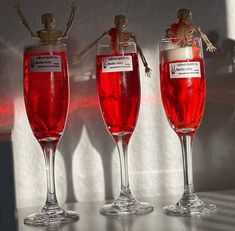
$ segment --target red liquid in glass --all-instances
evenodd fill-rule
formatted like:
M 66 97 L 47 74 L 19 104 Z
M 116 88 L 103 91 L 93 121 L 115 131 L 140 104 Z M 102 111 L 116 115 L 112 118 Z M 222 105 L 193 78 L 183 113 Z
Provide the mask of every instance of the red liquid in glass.
M 25 51 L 24 56 L 24 95 L 25 103 L 28 119 L 32 129 L 35 136 L 38 140 L 58 140 L 60 137 L 63 131 L 66 119 L 68 107 L 69 93 L 68 76 L 67 63 L 66 52 L 47 52 L 41 53 L 33 51 Z M 61 72 L 30 72 L 30 60 L 29 62 L 31 56 L 37 56 L 40 55 L 57 55 L 61 57 Z
M 107 55 L 101 55 L 97 56 L 97 86 L 98 94 L 102 115 L 107 127 L 111 133 L 114 137 L 121 134 L 129 134 L 129 139 L 136 125 L 139 110 L 140 102 L 140 85 L 139 76 L 138 61 L 136 53 L 126 54 L 127 55 L 131 55 L 133 64 L 133 71 L 102 73 L 102 58 L 107 57 Z
M 160 75 L 161 91 L 162 99 L 165 111 L 168 119 L 172 127 L 178 135 L 189 134 L 193 135 L 200 124 L 202 117 L 204 109 L 205 93 L 205 77 L 203 59 L 198 57 L 197 59 L 183 60 L 178 60 L 174 62 L 184 62 L 193 61 L 200 62 L 201 78 L 170 78 L 169 69 L 169 64 L 170 63 L 166 62 L 160 65 Z

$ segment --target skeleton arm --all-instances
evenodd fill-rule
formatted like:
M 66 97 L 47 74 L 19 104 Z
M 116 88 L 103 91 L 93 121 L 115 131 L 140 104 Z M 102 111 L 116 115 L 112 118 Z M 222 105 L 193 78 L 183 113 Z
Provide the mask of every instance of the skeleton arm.
M 30 33 L 31 35 L 31 37 L 38 37 L 37 33 L 33 32 L 28 23 L 26 19 L 21 11 L 20 6 L 18 3 L 15 7 L 16 9 L 16 11 L 23 24 L 27 29 Z
M 66 38 L 67 37 L 70 30 L 73 24 L 76 13 L 77 8 L 75 4 L 75 1 L 73 1 L 71 7 L 71 11 L 69 19 L 67 23 L 67 26 L 65 31 L 62 35 L 63 38 Z
M 199 27 L 195 26 L 195 28 L 199 33 L 203 40 L 206 44 L 207 46 L 206 50 L 210 52 L 214 52 L 217 48 L 214 46 L 213 45 L 208 38 L 201 30 Z
M 151 71 L 152 72 L 151 68 L 148 67 L 148 64 L 144 55 L 140 46 L 138 45 L 135 35 L 132 35 L 132 37 L 135 43 L 136 43 L 137 49 L 138 52 L 140 56 L 142 61 L 145 68 L 145 72 L 148 77 L 152 76 L 151 75 Z
M 101 36 L 89 45 L 82 51 L 81 52 L 80 54 L 75 56 L 74 59 L 74 63 L 79 63 L 80 61 L 83 57 L 84 56 L 93 48 L 97 45 L 99 41 L 107 35 L 108 35 L 108 32 L 104 32 Z

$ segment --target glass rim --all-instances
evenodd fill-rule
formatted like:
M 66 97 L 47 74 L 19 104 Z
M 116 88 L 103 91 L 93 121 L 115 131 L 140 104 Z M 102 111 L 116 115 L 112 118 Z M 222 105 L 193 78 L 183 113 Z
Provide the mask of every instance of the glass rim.
M 53 44 L 49 43 L 51 44 L 36 43 L 35 44 L 27 45 L 23 47 L 24 49 L 24 51 L 31 50 L 32 48 L 32 51 L 35 47 L 35 49 L 39 48 L 50 47 L 48 48 L 52 47 L 51 48 L 58 46 L 60 46 L 65 48 L 68 46 L 64 43 L 51 43 Z
M 119 41 L 115 43 L 120 44 L 132 44 L 136 46 L 136 42 L 132 41 L 121 42 Z M 109 47 L 110 45 L 110 44 L 99 42 L 97 45 L 97 47 Z
M 162 42 L 171 42 L 173 40 L 179 40 L 179 38 L 175 37 L 171 37 L 173 38 L 162 38 L 157 41 Z M 193 36 L 192 38 L 201 40 L 201 37 L 199 36 Z

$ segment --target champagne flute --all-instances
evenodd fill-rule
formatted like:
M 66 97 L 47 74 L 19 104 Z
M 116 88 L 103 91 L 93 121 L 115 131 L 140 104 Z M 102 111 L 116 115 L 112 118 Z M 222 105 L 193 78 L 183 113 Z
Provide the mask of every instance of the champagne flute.
M 102 116 L 108 130 L 112 136 L 117 146 L 120 160 L 121 184 L 121 191 L 119 197 L 111 204 L 105 205 L 101 208 L 100 213 L 109 216 L 124 216 L 141 214 L 145 214 L 153 211 L 153 207 L 149 204 L 136 200 L 131 193 L 129 185 L 128 166 L 128 159 L 127 154 L 128 144 L 136 125 L 140 104 L 140 85 L 138 63 L 138 57 L 136 51 L 136 44 L 133 42 L 117 42 L 116 47 L 103 44 L 98 44 L 98 49 L 96 62 L 97 68 L 97 88 L 100 108 Z
M 47 193 L 46 202 L 41 212 L 30 215 L 24 219 L 24 223 L 30 225 L 47 225 L 72 222 L 80 218 L 77 213 L 72 211 L 66 211 L 59 206 L 57 200 L 55 188 L 54 169 L 54 162 L 56 147 L 63 132 L 67 116 L 69 100 L 69 85 L 66 44 L 56 43 L 58 44 L 44 44 L 29 46 L 24 49 L 24 97 L 26 110 L 29 122 L 34 135 L 39 143 L 43 151 L 45 160 L 47 180 Z
M 215 205 L 206 203 L 199 199 L 194 190 L 192 164 L 192 143 L 195 133 L 200 125 L 203 114 L 204 108 L 206 91 L 204 66 L 202 45 L 200 37 L 194 37 L 186 42 L 176 43 L 174 39 L 162 39 L 159 44 L 160 54 L 160 77 L 161 93 L 164 109 L 170 125 L 180 139 L 182 150 L 184 181 L 184 190 L 182 198 L 178 201 L 176 205 L 171 205 L 163 208 L 163 213 L 170 215 L 188 216 L 189 215 L 198 214 L 215 209 Z

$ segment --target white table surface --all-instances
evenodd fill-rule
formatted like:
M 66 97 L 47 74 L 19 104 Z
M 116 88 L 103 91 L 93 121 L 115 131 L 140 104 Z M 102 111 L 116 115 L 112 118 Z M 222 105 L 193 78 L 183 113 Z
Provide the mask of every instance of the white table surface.
M 23 218 L 27 215 L 40 209 L 41 208 L 27 208 L 18 210 L 18 220 L 16 225 L 19 231 L 31 231 L 33 230 L 38 231 L 42 230 L 53 231 L 61 230 L 59 231 L 172 231 L 215 231 L 219 230 L 224 231 L 235 231 L 235 190 L 231 190 L 227 191 L 219 191 L 198 193 L 198 194 L 202 200 L 213 203 L 217 205 L 217 210 L 212 213 L 198 216 L 188 217 L 177 217 L 167 216 L 162 213 L 162 207 L 176 201 L 180 197 L 174 196 L 170 197 L 166 197 L 144 198 L 144 200 L 149 202 L 155 207 L 154 211 L 150 214 L 142 216 L 130 217 L 125 219 L 105 217 L 99 214 L 99 209 L 105 202 L 98 202 L 80 203 L 65 205 L 67 207 L 71 210 L 76 210 L 80 216 L 80 220 L 74 223 L 60 226 L 50 227 L 31 227 L 23 224 Z

